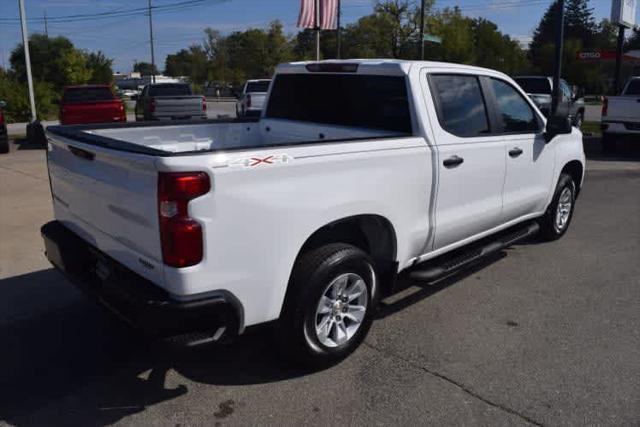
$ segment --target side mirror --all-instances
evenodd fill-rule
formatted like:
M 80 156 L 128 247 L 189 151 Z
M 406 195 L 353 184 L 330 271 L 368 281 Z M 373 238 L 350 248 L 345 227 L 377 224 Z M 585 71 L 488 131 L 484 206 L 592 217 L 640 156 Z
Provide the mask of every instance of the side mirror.
M 572 126 L 571 119 L 566 116 L 553 116 L 548 119 L 546 126 L 545 133 L 545 139 L 547 143 L 551 141 L 555 136 L 563 134 L 570 134 L 572 131 Z
M 0 108 L 4 108 L 6 107 L 6 103 L 5 101 L 1 101 L 0 99 Z

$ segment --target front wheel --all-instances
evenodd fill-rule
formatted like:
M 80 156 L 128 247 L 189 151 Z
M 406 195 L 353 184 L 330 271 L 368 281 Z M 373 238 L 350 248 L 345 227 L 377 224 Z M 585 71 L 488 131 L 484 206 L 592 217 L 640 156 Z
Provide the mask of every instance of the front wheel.
M 316 367 L 328 366 L 343 359 L 356 349 L 364 339 L 371 325 L 376 301 L 376 274 L 374 264 L 367 254 L 352 245 L 335 243 L 312 250 L 302 255 L 294 267 L 283 311 L 277 327 L 277 338 L 283 353 L 306 365 Z
M 566 232 L 572 219 L 576 197 L 576 186 L 571 176 L 566 174 L 561 174 L 554 196 L 545 214 L 539 222 L 541 228 L 540 232 L 543 239 L 550 241 L 560 239 Z

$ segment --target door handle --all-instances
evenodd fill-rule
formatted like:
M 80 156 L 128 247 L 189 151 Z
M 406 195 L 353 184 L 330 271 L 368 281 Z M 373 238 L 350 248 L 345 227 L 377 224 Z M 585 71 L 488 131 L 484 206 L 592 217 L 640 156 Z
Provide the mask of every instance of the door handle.
M 86 160 L 93 161 L 96 155 L 92 152 L 85 150 L 72 146 L 68 146 L 69 151 L 74 155 L 81 158 Z
M 443 165 L 448 168 L 452 168 L 456 167 L 464 162 L 464 159 L 456 155 L 455 155 L 448 158 L 443 161 Z
M 523 151 L 522 149 L 518 147 L 515 147 L 509 151 L 509 156 L 513 158 L 515 158 L 519 156 L 523 153 Z

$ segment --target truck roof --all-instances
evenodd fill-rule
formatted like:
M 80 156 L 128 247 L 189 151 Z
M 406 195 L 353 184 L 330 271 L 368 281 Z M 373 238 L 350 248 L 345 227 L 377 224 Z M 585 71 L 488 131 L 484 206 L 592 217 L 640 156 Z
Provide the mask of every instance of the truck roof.
M 398 59 L 347 59 L 343 60 L 304 61 L 285 63 L 281 64 L 276 68 L 276 73 L 309 73 L 307 66 L 315 64 L 324 65 L 342 65 L 357 64 L 358 68 L 356 73 L 363 74 L 394 75 L 406 75 L 413 66 L 419 67 L 436 68 L 448 68 L 458 70 L 464 70 L 480 72 L 484 73 L 488 72 L 505 76 L 505 74 L 491 69 L 461 64 L 444 62 L 430 61 L 400 60 Z

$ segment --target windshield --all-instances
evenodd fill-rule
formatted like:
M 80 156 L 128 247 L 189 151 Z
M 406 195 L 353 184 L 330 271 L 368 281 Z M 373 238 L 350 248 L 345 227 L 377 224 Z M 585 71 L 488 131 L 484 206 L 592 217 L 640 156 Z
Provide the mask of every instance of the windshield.
M 149 91 L 149 96 L 187 96 L 192 94 L 190 87 L 186 84 L 164 84 L 162 85 L 154 85 L 150 86 Z
M 69 88 L 65 90 L 63 97 L 63 102 L 68 103 L 97 102 L 95 101 L 109 101 L 114 99 L 114 96 L 109 87 L 83 87 L 79 88 Z
M 261 81 L 257 82 L 248 82 L 247 84 L 246 93 L 252 93 L 267 92 L 269 87 L 270 81 Z
M 281 74 L 276 77 L 272 90 L 266 114 L 266 118 L 275 118 L 317 123 L 393 131 L 410 134 L 412 131 L 405 77 L 362 75 L 327 74 Z
M 547 78 L 516 78 L 514 79 L 526 93 L 535 94 L 551 94 L 551 86 Z

